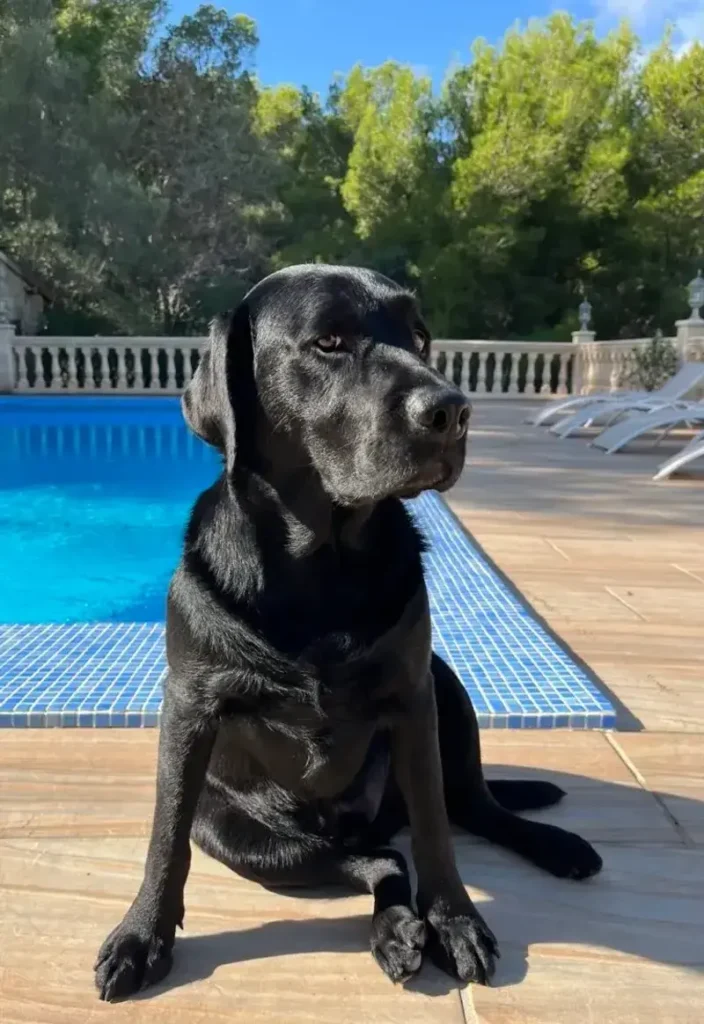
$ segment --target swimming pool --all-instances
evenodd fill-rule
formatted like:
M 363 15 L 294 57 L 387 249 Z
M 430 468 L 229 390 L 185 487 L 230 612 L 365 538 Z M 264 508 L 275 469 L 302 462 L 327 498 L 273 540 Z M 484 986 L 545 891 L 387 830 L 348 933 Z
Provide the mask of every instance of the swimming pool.
M 219 473 L 219 457 L 186 430 L 176 398 L 32 396 L 0 398 L 0 726 L 141 726 L 157 724 L 163 673 L 163 623 L 167 583 L 179 556 L 183 528 L 193 500 Z M 428 494 L 410 504 L 431 544 L 427 562 L 435 647 L 452 664 L 472 696 L 483 726 L 544 727 L 606 727 L 614 723 L 614 711 L 604 696 L 505 583 L 467 537 L 438 495 Z
M 220 470 L 217 454 L 185 430 L 177 399 L 61 398 L 6 399 L 0 406 L 0 578 L 8 583 L 0 594 L 0 623 L 38 623 L 163 621 L 166 585 L 179 557 L 182 530 L 194 497 L 214 480 Z

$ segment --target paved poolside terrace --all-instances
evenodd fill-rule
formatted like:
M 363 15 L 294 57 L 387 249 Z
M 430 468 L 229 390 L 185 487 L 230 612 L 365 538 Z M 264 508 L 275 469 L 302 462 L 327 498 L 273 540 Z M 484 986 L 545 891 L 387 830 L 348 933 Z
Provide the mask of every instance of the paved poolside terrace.
M 480 1024 L 670 1024 L 702 1024 L 704 1012 L 704 465 L 683 479 L 651 484 L 656 465 L 683 440 L 678 435 L 653 453 L 644 443 L 609 458 L 578 439 L 562 441 L 522 424 L 529 408 L 515 403 L 477 402 L 468 471 L 452 494 L 451 505 L 476 541 L 604 693 L 617 713 L 614 730 L 488 730 L 482 736 L 491 774 L 551 778 L 568 791 L 566 802 L 539 817 L 582 833 L 597 844 L 606 862 L 603 874 L 582 886 L 544 876 L 507 853 L 462 836 L 456 842 L 463 877 L 499 938 L 503 954 L 493 988 L 459 991 L 430 967 L 404 991 L 390 985 L 367 954 L 369 898 L 285 897 L 249 885 L 196 852 L 187 892 L 186 932 L 177 939 L 175 970 L 163 986 L 136 1002 L 109 1007 L 98 1003 L 92 989 L 91 962 L 99 942 L 120 917 L 139 885 L 152 811 L 156 732 L 152 730 L 6 730 L 0 733 L 0 1020 L 9 1024 L 66 1024 L 99 1019 L 159 1022 L 379 1022 Z

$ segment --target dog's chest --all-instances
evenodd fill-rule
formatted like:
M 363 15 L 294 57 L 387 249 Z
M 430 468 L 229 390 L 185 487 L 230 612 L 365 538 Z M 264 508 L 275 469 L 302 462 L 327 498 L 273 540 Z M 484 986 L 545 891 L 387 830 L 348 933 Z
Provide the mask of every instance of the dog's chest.
M 398 694 L 380 689 L 370 692 L 364 684 L 352 685 L 343 693 L 330 689 L 320 695 L 320 701 L 293 705 L 288 702 L 271 711 L 264 720 L 251 718 L 242 724 L 249 739 L 247 746 L 265 775 L 303 798 L 332 798 L 345 790 L 364 762 L 374 735 L 393 719 L 399 704 Z
M 336 796 L 347 787 L 364 762 L 372 737 L 381 730 L 391 727 L 403 712 L 413 688 L 426 671 L 430 656 L 429 624 L 425 592 L 423 588 L 407 606 L 398 622 L 365 650 L 347 658 L 330 658 L 323 645 L 315 649 L 320 656 L 319 663 L 298 661 L 302 671 L 298 678 L 277 687 L 276 692 L 262 693 L 253 706 L 243 706 L 237 699 L 226 702 L 226 732 L 237 731 L 261 773 L 304 798 Z
M 393 717 L 403 704 L 404 680 L 407 673 L 403 655 L 394 643 L 379 643 L 361 654 L 358 649 L 351 658 L 344 655 L 344 637 L 337 643 L 334 637 L 305 651 L 305 668 L 298 681 L 282 687 L 265 701 L 264 716 L 274 730 L 278 727 L 293 736 L 318 737 L 322 746 L 332 744 L 346 732 L 354 732 L 369 723 L 376 725 Z
M 421 579 L 420 573 L 408 573 L 395 567 L 379 572 L 379 566 L 347 564 L 342 569 L 321 559 L 314 571 L 309 571 L 301 578 L 280 578 L 263 599 L 259 609 L 261 631 L 274 648 L 287 656 L 317 666 L 323 671 L 330 666 L 362 657 L 398 625 Z

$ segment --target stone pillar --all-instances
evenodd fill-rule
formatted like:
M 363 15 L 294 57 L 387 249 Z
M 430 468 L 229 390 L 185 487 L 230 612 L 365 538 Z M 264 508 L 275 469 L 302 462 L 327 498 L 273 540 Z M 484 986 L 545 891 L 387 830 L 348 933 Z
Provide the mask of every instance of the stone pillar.
M 691 317 L 687 319 L 676 321 L 676 327 L 677 331 L 676 342 L 680 362 L 686 361 L 688 355 L 687 350 L 691 342 L 698 341 L 697 348 L 704 348 L 704 319 L 697 317 Z
M 594 331 L 583 328 L 572 332 L 572 342 L 575 346 L 575 350 L 572 374 L 572 393 L 576 395 L 586 393 L 590 383 L 586 369 L 587 369 L 584 357 L 583 347 L 594 342 L 596 335 Z
M 0 394 L 13 392 L 15 381 L 15 373 L 13 349 L 13 344 L 15 337 L 15 328 L 13 324 L 0 322 Z

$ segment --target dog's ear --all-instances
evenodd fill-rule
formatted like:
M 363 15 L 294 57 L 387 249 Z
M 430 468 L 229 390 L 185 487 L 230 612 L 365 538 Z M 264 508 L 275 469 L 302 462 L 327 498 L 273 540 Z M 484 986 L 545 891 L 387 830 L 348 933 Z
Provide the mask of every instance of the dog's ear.
M 237 449 L 236 422 L 239 413 L 245 414 L 241 399 L 253 393 L 254 388 L 251 332 L 248 307 L 243 303 L 230 318 L 218 318 L 211 323 L 208 345 L 203 352 L 197 369 L 182 398 L 181 404 L 184 417 L 191 430 L 204 441 L 221 451 L 225 457 L 228 470 L 233 469 Z

